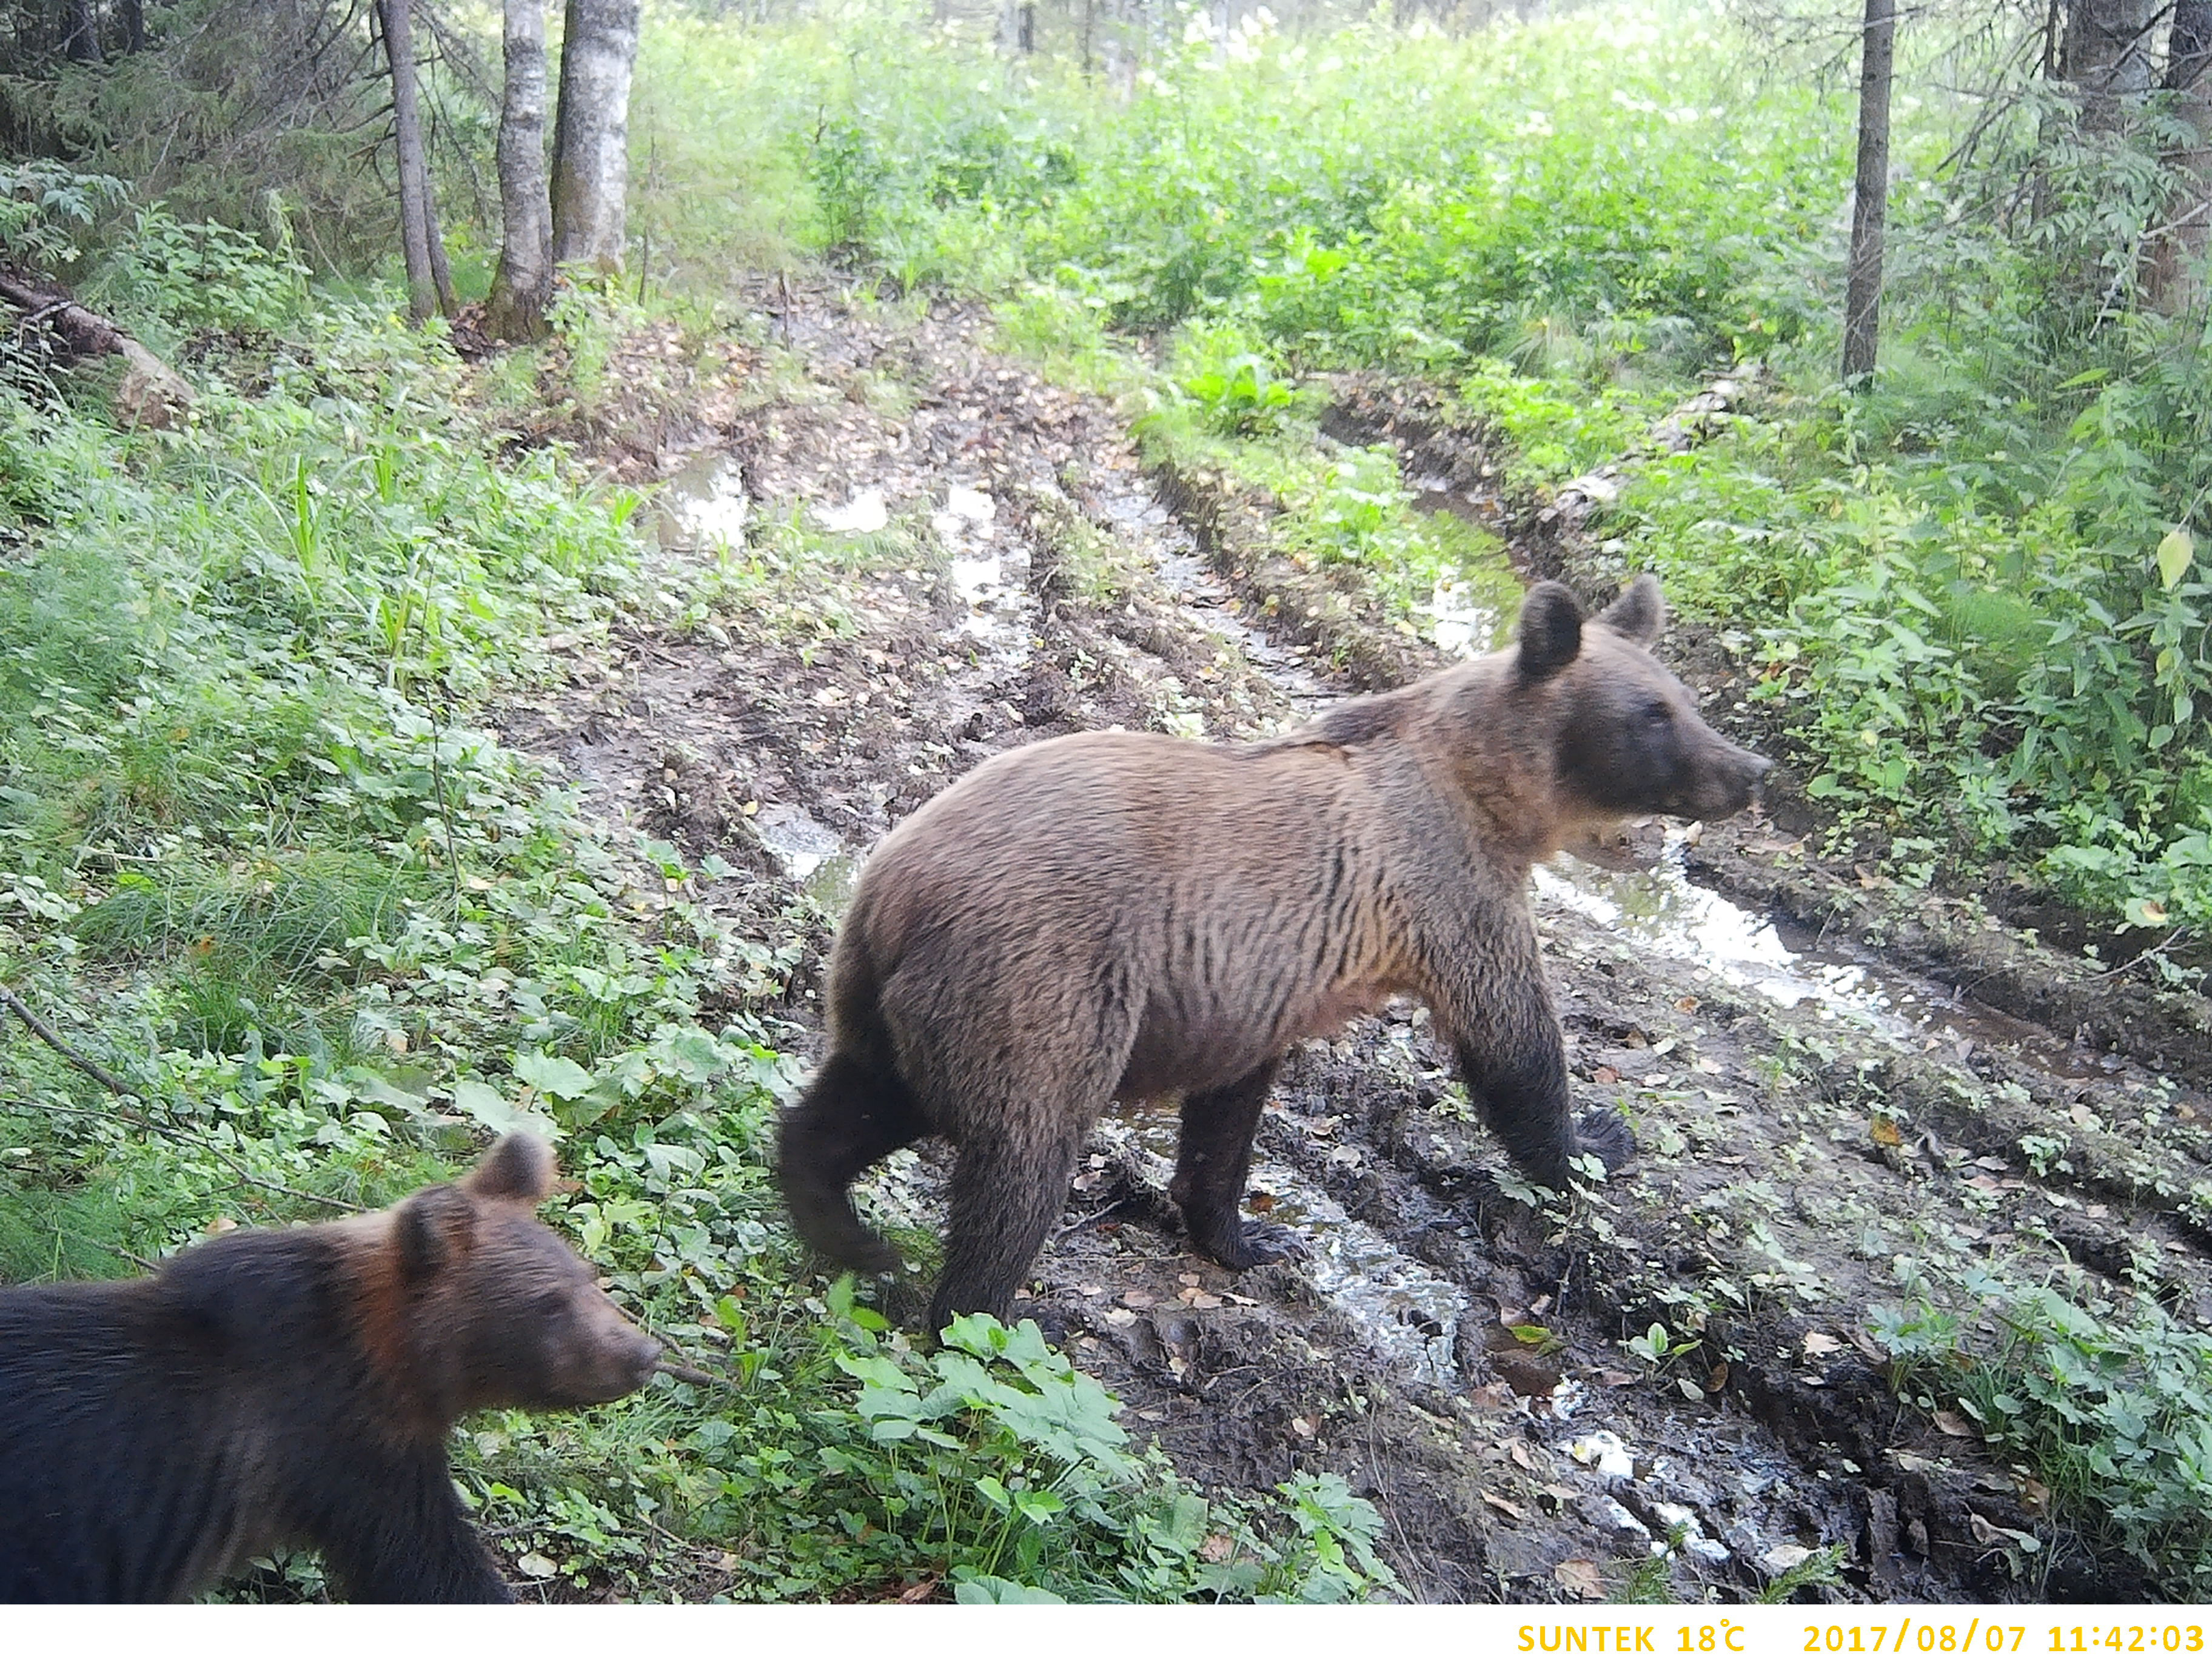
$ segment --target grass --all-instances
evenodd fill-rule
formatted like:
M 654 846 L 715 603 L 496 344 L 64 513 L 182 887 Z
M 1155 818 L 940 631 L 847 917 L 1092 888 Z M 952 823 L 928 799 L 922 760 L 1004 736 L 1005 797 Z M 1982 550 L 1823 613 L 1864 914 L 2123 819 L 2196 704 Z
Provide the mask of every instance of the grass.
M 174 432 L 119 432 L 106 422 L 98 380 L 0 386 L 0 493 L 14 555 L 0 571 L 0 977 L 131 1091 L 117 1098 L 11 1022 L 0 1039 L 0 1280 L 129 1273 L 232 1224 L 275 1224 L 384 1204 L 470 1163 L 486 1136 L 526 1122 L 554 1135 L 574 1189 L 546 1206 L 632 1312 L 716 1380 L 673 1382 L 586 1414 L 472 1421 L 455 1444 L 460 1482 L 521 1580 L 568 1596 L 1345 1599 L 1387 1590 L 1373 1509 L 1335 1482 L 1308 1480 L 1252 1499 L 1206 1497 L 1126 1437 L 1104 1393 L 1024 1330 L 972 1322 L 927 1358 L 852 1293 L 810 1275 L 783 1225 L 767 1161 L 773 1115 L 794 1083 L 776 1013 L 805 906 L 755 939 L 714 921 L 680 854 L 585 817 L 573 792 L 492 735 L 489 718 L 621 619 L 706 629 L 720 609 L 768 606 L 797 635 L 841 626 L 799 601 L 807 569 L 911 548 L 900 526 L 858 550 L 769 522 L 676 594 L 643 580 L 632 494 L 599 489 L 560 445 L 513 442 L 533 397 L 591 422 L 636 388 L 624 351 L 666 321 L 609 296 L 572 295 L 551 345 L 475 386 L 438 336 L 401 328 L 386 295 L 354 300 L 308 287 L 286 256 L 147 213 L 117 234 L 103 292 L 146 337 L 200 338 L 249 391 L 207 373 L 192 421 Z M 269 1563 L 243 1594 L 318 1595 L 320 1571 L 304 1557 Z

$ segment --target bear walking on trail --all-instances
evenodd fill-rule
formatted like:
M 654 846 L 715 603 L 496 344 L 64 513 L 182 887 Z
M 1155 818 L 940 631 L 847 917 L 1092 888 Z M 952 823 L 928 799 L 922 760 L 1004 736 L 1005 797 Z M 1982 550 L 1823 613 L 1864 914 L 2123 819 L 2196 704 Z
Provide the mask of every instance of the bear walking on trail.
M 425 1188 L 390 1210 L 313 1227 L 240 1232 L 184 1251 L 144 1279 L 0 1289 L 0 1602 L 175 1601 L 189 1596 L 252 1555 L 292 1543 L 319 1547 L 333 1579 L 356 1601 L 503 1601 L 514 1599 L 465 1518 L 452 1481 L 444 1442 L 459 1419 L 482 1407 L 560 1408 L 616 1400 L 642 1386 L 654 1368 L 660 1345 L 628 1323 L 572 1249 L 532 1216 L 555 1177 L 551 1149 L 533 1135 L 506 1136 L 465 1180 Z
M 888 1271 L 897 1258 L 855 1215 L 848 1185 L 887 1153 L 931 1133 L 957 1143 L 945 1261 L 931 1316 L 936 1328 L 961 1311 L 1008 1316 L 1013 1294 L 1061 1207 L 1084 1138 L 1110 1102 L 1181 1095 L 1181 1142 L 1172 1191 L 1196 1248 L 1233 1271 L 1296 1253 L 1294 1236 L 1240 1214 L 1255 1127 L 1279 1061 L 1291 1046 L 1407 992 L 1429 1004 L 1486 1120 L 1527 1174 L 1560 1191 L 1580 1151 L 1619 1165 L 1634 1149 L 1626 1124 L 1613 1113 L 1573 1121 L 1562 1035 L 1546 985 L 1525 893 L 1531 867 L 1578 833 L 1647 813 L 1719 818 L 1747 806 L 1769 763 L 1721 738 L 1648 648 L 1665 622 L 1658 583 L 1647 574 L 1589 621 L 1567 588 L 1540 582 L 1525 598 L 1516 646 L 1384 695 L 1352 701 L 1274 741 L 1233 749 L 1146 734 L 1088 733 L 1040 743 L 994 757 L 900 825 L 870 859 L 832 952 L 827 1059 L 781 1126 L 780 1175 L 797 1231 L 823 1253 L 863 1270 Z

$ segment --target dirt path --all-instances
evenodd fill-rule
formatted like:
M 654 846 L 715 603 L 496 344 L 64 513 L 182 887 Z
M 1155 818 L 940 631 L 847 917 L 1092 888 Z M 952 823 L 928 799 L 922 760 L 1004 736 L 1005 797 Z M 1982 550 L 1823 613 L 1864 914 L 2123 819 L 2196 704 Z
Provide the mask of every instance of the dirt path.
M 1869 952 L 1819 951 L 1688 881 L 1699 851 L 1677 845 L 1645 874 L 1545 870 L 1534 894 L 1582 1103 L 1625 1107 L 1645 1148 L 1633 1170 L 1564 1218 L 1519 1200 L 1495 1145 L 1474 1125 L 1423 1012 L 1407 1007 L 1294 1055 L 1261 1126 L 1255 1205 L 1307 1229 L 1312 1259 L 1233 1278 L 1186 1252 L 1165 1197 L 1173 1118 L 1112 1124 L 1096 1140 L 1029 1304 L 1195 1480 L 1251 1490 L 1306 1468 L 1340 1470 L 1386 1515 L 1395 1567 L 1421 1598 L 1548 1601 L 1619 1590 L 1671 1533 L 1664 1585 L 1674 1597 L 1746 1596 L 1825 1546 L 1842 1551 L 1831 1597 L 1887 1599 L 2127 1594 L 2129 1583 L 2051 1530 L 2033 1485 L 1898 1404 L 1864 1328 L 1873 1305 L 1945 1301 L 1951 1273 L 2002 1260 L 2026 1279 L 2071 1272 L 2145 1282 L 2192 1323 L 2212 1316 L 2207 1231 L 2185 1196 L 2207 1157 L 2212 1102 L 2136 1062 L 1978 1008 Z M 910 811 L 987 755 L 1040 736 L 1115 725 L 1231 739 L 1277 729 L 1343 691 L 1249 544 L 1249 512 L 1188 478 L 1156 492 L 1114 410 L 994 355 L 975 315 L 862 313 L 811 293 L 720 347 L 734 365 L 695 438 L 663 453 L 663 583 L 678 622 L 629 634 L 612 659 L 579 660 L 567 690 L 513 714 L 507 738 L 559 759 L 606 813 L 676 843 L 702 868 L 695 896 L 796 964 L 786 1013 L 810 1032 L 819 956 L 856 856 Z M 1433 647 L 1378 629 L 1368 652 L 1342 648 L 1359 609 L 1338 605 L 1330 653 L 1369 680 L 1444 660 Z M 935 1229 L 938 1168 L 905 1154 L 870 1189 L 887 1220 Z M 1621 1346 L 1657 1321 L 1686 1351 L 1655 1366 Z M 891 1287 L 892 1311 L 916 1316 L 915 1287 Z M 1754 823 L 1732 846 L 1789 838 Z

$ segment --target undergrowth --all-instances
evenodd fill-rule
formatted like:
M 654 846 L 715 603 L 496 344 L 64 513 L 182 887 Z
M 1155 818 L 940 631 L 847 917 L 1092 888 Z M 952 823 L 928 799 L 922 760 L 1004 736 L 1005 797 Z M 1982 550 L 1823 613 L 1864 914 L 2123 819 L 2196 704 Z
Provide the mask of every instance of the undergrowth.
M 701 880 L 730 873 L 585 816 L 575 793 L 495 737 L 491 718 L 627 617 L 702 629 L 734 593 L 764 593 L 825 550 L 773 524 L 678 596 L 641 580 L 634 494 L 596 488 L 561 447 L 513 442 L 517 381 L 476 382 L 436 336 L 408 332 L 384 295 L 353 301 L 312 288 L 288 252 L 147 208 L 113 229 L 87 285 L 144 338 L 202 345 L 195 408 L 176 430 L 120 432 L 107 420 L 102 380 L 31 367 L 0 390 L 0 521 L 13 554 L 0 568 L 0 980 L 54 1026 L 75 1059 L 9 1020 L 0 1037 L 0 1282 L 131 1273 L 212 1232 L 382 1206 L 470 1161 L 488 1135 L 527 1126 L 556 1138 L 568 1186 L 544 1211 L 609 1276 L 617 1298 L 686 1357 L 686 1374 L 593 1413 L 472 1419 L 457 1437 L 458 1476 L 516 1577 L 556 1595 L 601 1597 L 1344 1600 L 1389 1592 L 1374 1509 L 1333 1479 L 1303 1480 L 1250 1502 L 1201 1495 L 1118 1426 L 1116 1403 L 1024 1328 L 964 1320 L 927 1357 L 842 1285 L 811 1279 L 783 1225 L 767 1161 L 774 1112 L 793 1083 L 777 1009 L 811 915 L 802 901 L 759 936 L 739 936 L 698 901 Z M 615 301 L 577 294 L 562 307 L 562 336 L 526 368 L 533 387 L 585 408 L 629 317 Z M 244 1595 L 319 1595 L 319 1568 L 301 1557 L 265 1563 Z M 76 222 L 67 198 L 0 228 L 24 248 L 33 224 Z

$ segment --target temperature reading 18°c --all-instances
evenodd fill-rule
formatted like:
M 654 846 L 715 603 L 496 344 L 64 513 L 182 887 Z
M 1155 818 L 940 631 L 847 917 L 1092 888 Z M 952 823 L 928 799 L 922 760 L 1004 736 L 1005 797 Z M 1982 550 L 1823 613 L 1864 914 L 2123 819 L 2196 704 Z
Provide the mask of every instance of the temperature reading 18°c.
M 2204 1645 L 2203 1626 L 2193 1625 L 2122 1625 L 2103 1626 L 2051 1626 L 2051 1653 L 2081 1653 L 2099 1652 L 2147 1654 L 2179 1654 L 2202 1652 Z

